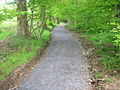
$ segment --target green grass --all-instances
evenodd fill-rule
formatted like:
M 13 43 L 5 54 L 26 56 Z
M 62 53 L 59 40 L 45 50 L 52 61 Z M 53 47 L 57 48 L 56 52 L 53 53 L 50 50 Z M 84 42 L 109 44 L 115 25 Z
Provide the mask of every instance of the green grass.
M 16 27 L 16 22 L 12 20 L 8 20 L 10 21 L 5 21 L 1 24 L 0 25 L 0 40 L 2 40 L 8 36 L 9 34 L 14 33 L 15 33 Z
M 5 32 L 0 32 L 0 40 L 1 40 L 8 36 L 10 33 L 9 31 L 3 31 Z
M 106 82 L 112 83 L 113 81 L 113 79 L 108 77 L 104 79 Z
M 94 73 L 94 75 L 93 75 L 95 79 L 97 79 L 103 77 L 104 73 L 105 72 L 100 72 L 98 73 Z
M 13 46 L 12 44 L 12 48 L 19 48 L 18 52 L 14 52 L 8 55 L 6 60 L 2 62 L 0 62 L 0 80 L 3 80 L 10 72 L 11 74 L 11 71 L 15 69 L 19 66 L 25 63 L 33 56 L 37 54 L 38 49 L 43 48 L 45 43 L 46 43 L 46 40 L 47 42 L 50 38 L 51 33 L 49 31 L 45 30 L 42 36 L 42 39 L 40 40 L 30 38 L 28 39 L 22 37 L 11 39 L 15 42 L 12 42 Z

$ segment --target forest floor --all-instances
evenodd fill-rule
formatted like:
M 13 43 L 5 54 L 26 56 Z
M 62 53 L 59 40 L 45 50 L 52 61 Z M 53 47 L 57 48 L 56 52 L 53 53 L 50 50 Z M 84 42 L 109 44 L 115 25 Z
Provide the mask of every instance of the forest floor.
M 52 40 L 50 45 L 46 51 L 46 53 L 43 57 L 39 64 L 34 68 L 30 74 L 21 84 L 17 89 L 18 90 L 93 90 L 91 87 L 90 81 L 90 77 L 89 72 L 87 69 L 87 64 L 82 54 L 82 48 L 80 42 L 76 39 L 66 30 L 65 30 L 63 25 L 60 25 L 55 28 L 53 32 Z

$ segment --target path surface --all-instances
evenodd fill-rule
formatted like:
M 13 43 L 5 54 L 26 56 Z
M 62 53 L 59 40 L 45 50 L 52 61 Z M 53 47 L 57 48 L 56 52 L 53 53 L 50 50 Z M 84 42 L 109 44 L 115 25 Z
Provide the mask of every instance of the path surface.
M 82 48 L 80 43 L 66 30 L 65 30 L 63 25 L 58 25 L 54 30 L 53 34 L 53 38 L 51 42 L 51 44 L 48 48 L 44 57 L 43 60 L 41 60 L 40 64 L 37 65 L 26 80 L 25 80 L 17 90 L 91 90 L 89 84 L 89 76 L 88 72 L 86 68 L 86 64 L 84 59 L 82 55 Z

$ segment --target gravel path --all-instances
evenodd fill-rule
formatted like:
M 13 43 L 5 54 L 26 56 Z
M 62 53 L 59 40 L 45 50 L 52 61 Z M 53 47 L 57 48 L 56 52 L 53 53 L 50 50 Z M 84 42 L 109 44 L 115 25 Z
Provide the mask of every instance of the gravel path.
M 85 60 L 82 54 L 82 48 L 80 42 L 73 37 L 68 31 L 64 29 L 64 25 L 58 25 L 54 30 L 53 34 L 53 38 L 51 42 L 51 44 L 48 48 L 44 57 L 43 60 L 41 60 L 40 64 L 38 64 L 27 78 L 20 86 L 17 90 L 92 90 L 90 85 L 89 84 L 89 77 L 88 70 L 85 68 L 87 67 L 85 61 Z

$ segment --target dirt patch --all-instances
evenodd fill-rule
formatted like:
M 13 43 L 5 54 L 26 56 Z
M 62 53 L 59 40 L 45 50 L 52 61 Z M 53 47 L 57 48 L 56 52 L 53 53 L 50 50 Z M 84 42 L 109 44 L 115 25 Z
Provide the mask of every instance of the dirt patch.
M 103 76 L 99 78 L 96 79 L 93 77 L 95 73 L 98 73 L 103 72 L 103 68 L 104 69 L 100 63 L 99 60 L 100 56 L 98 54 L 94 53 L 94 50 L 98 48 L 94 46 L 93 43 L 83 38 L 80 38 L 80 35 L 84 34 L 82 33 L 71 32 L 73 31 L 70 32 L 74 35 L 73 36 L 77 37 L 80 42 L 81 42 L 83 49 L 83 53 L 87 60 L 88 66 L 89 72 L 90 70 L 91 79 L 91 83 L 93 87 L 93 90 L 120 90 L 120 70 L 112 70 L 105 72 Z
M 40 58 L 42 58 L 44 54 L 44 52 L 49 45 L 50 43 L 50 41 L 46 42 L 46 44 L 44 46 L 45 48 L 38 50 L 38 52 L 36 56 L 34 56 L 29 60 L 28 61 L 26 64 L 22 65 L 13 71 L 12 70 L 11 74 L 8 75 L 5 80 L 0 81 L 0 90 L 14 90 L 19 86 L 20 82 L 24 80 L 27 75 L 33 70 L 31 69 L 35 69 L 33 68 L 37 65 L 36 64 L 40 63 Z

